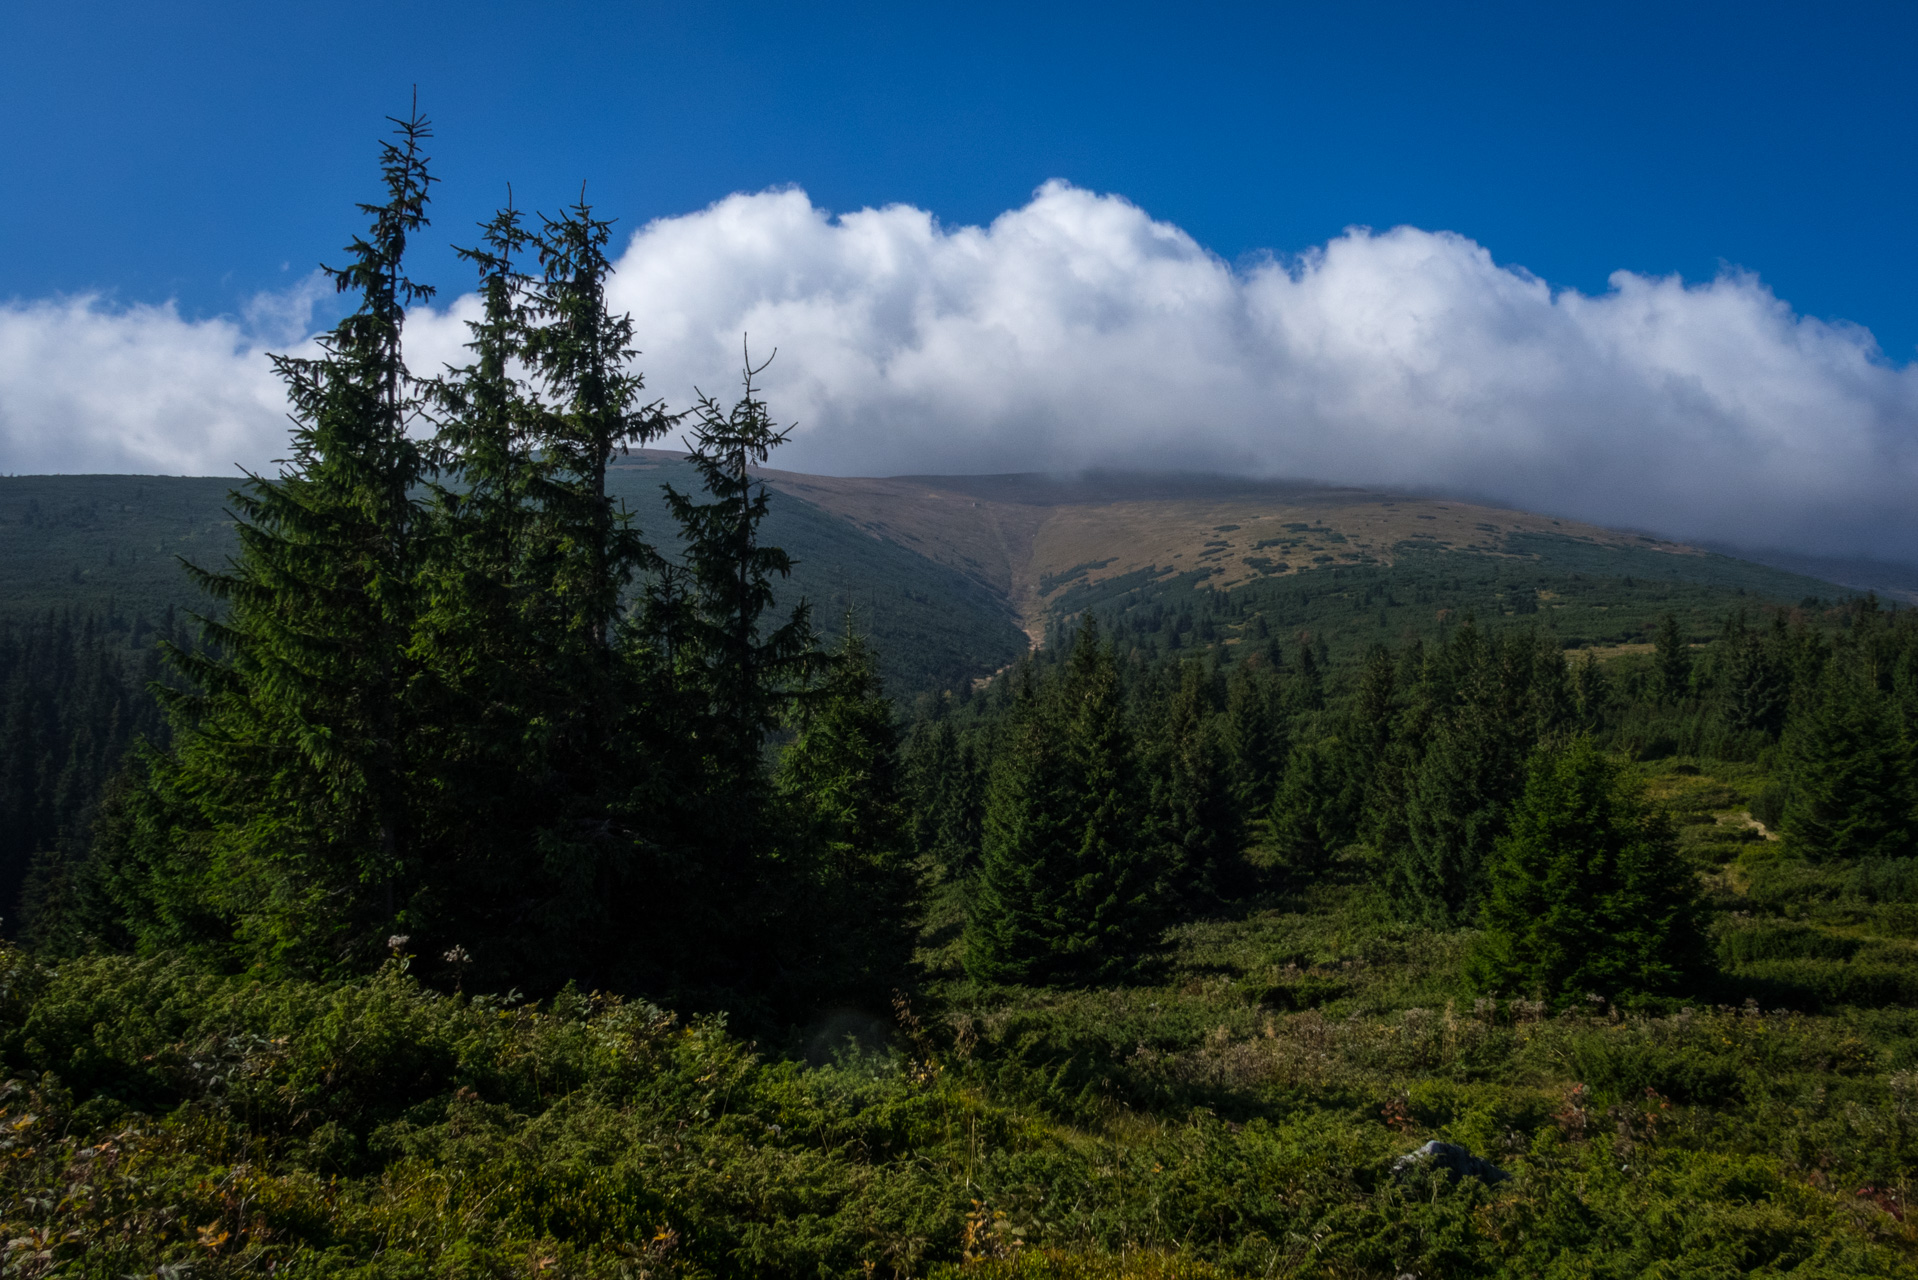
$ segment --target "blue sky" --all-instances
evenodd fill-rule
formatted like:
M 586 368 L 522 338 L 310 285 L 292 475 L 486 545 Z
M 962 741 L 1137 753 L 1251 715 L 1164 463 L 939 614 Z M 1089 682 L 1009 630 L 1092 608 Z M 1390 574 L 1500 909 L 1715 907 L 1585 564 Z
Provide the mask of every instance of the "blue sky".
M 1918 40 L 1918 5 L 1620 4 L 1054 6 L 526 4 L 141 5 L 80 2 L 10 8 L 0 51 L 0 236 L 0 471 L 226 473 L 282 456 L 286 402 L 265 353 L 299 347 L 328 316 L 312 277 L 360 225 L 352 203 L 376 195 L 375 143 L 415 86 L 437 129 L 435 225 L 409 265 L 442 296 L 408 318 L 408 360 L 423 373 L 460 359 L 467 276 L 451 254 L 514 185 L 520 205 L 551 210 L 580 191 L 623 225 L 612 295 L 633 313 L 649 386 L 676 407 L 732 378 L 742 331 L 781 356 L 766 390 L 796 432 L 782 465 L 845 474 L 1179 466 L 1428 489 L 1693 540 L 1918 559 Z
M 594 200 L 629 226 L 697 209 L 731 193 L 796 183 L 832 212 L 904 201 L 954 224 L 989 221 L 1051 177 L 1126 197 L 1224 257 L 1317 246 L 1352 224 L 1455 230 L 1557 285 L 1597 292 L 1614 269 L 1708 279 L 1726 262 L 1754 271 L 1802 313 L 1865 324 L 1901 364 L 1918 346 L 1918 77 L 1918 5 L 889 5 L 423 4 L 240 5 L 96 3 L 9 6 L 0 163 L 10 198 L 0 202 L 0 298 L 104 290 L 123 302 L 177 300 L 190 317 L 230 311 L 334 254 L 368 185 L 375 132 L 416 83 L 439 132 L 440 233 L 457 236 L 514 182 L 525 203 L 551 206 L 587 180 Z M 419 266 L 449 288 L 464 283 L 442 251 Z

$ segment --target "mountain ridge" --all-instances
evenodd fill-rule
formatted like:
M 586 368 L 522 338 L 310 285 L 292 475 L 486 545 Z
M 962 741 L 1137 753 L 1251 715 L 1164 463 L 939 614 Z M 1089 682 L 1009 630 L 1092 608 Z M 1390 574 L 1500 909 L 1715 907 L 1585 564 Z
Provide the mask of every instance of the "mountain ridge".
M 1649 535 L 1444 497 L 1195 473 L 1125 473 L 833 477 L 768 468 L 761 471 L 775 498 L 763 535 L 795 555 L 795 573 L 779 592 L 782 608 L 807 597 L 828 634 L 849 614 L 880 648 L 887 685 L 903 697 L 967 683 L 1043 642 L 1050 629 L 1085 609 L 1259 612 L 1275 632 L 1343 633 L 1348 643 L 1399 642 L 1457 611 L 1481 616 L 1546 614 L 1570 645 L 1635 643 L 1655 610 L 1681 609 L 1696 632 L 1755 598 L 1783 605 L 1851 593 L 1839 574 L 1811 575 Z M 103 613 L 133 644 L 168 611 L 206 607 L 176 558 L 216 567 L 235 549 L 225 499 L 235 482 L 206 476 L 0 476 L 0 613 L 17 617 L 63 607 Z M 697 474 L 676 450 L 637 450 L 609 468 L 609 491 L 631 509 L 647 537 L 673 528 L 660 485 L 696 489 Z M 1583 576 L 1614 583 L 1598 595 L 1562 582 Z M 1682 592 L 1642 584 L 1666 580 L 1699 584 Z M 1319 601 L 1342 594 L 1350 599 L 1334 616 Z M 1895 566 L 1866 576 L 1895 580 Z
M 1673 557 L 1663 568 L 1678 577 L 1721 577 L 1727 560 L 1751 566 L 1749 588 L 1781 600 L 1854 584 L 1782 563 L 1775 564 L 1641 532 L 1435 495 L 1279 480 L 1183 473 L 1092 472 L 1066 476 L 1026 473 L 957 476 L 827 477 L 767 468 L 759 472 L 774 489 L 817 505 L 879 539 L 895 541 L 1002 594 L 1035 644 L 1062 607 L 1088 590 L 1116 582 L 1167 583 L 1194 572 L 1214 592 L 1323 570 L 1392 566 L 1409 554 L 1440 550 L 1506 559 L 1540 559 L 1553 538 L 1592 548 Z M 1910 581 L 1918 588 L 1918 568 L 1909 568 Z

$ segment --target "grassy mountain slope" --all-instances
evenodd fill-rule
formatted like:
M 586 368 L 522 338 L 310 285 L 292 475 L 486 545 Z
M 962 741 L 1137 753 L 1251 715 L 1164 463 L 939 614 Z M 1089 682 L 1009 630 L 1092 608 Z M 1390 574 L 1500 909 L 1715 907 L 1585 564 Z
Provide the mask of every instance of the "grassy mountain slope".
M 1465 502 L 1352 489 L 1192 475 L 1137 475 L 830 478 L 769 472 L 774 487 L 811 501 L 879 540 L 898 541 L 1004 595 L 1035 639 L 1061 617 L 1089 608 L 1105 611 L 1224 609 L 1263 616 L 1267 628 L 1306 629 L 1355 643 L 1434 631 L 1452 614 L 1470 611 L 1482 619 L 1543 615 L 1571 645 L 1631 643 L 1668 609 L 1702 630 L 1747 599 L 1789 603 L 1836 594 L 1830 582 L 1643 535 Z

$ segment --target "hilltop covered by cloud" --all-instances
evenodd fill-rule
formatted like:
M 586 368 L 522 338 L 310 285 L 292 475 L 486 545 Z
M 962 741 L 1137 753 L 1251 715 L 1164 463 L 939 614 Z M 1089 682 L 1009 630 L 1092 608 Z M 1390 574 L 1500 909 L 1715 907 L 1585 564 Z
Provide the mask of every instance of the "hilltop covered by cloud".
M 619 258 L 612 300 L 634 314 L 650 389 L 683 407 L 695 386 L 723 397 L 734 390 L 742 332 L 759 355 L 780 352 L 764 381 L 777 416 L 799 424 L 781 466 L 847 474 L 1175 467 L 1453 492 L 1672 536 L 1840 555 L 1918 556 L 1918 368 L 1887 363 L 1866 330 L 1798 315 L 1753 276 L 1733 271 L 1699 284 L 1618 271 L 1598 296 L 1554 289 L 1462 236 L 1401 227 L 1380 234 L 1357 228 L 1295 259 L 1229 264 L 1125 200 L 1053 182 L 985 227 L 944 227 L 925 211 L 898 205 L 833 217 L 796 189 L 740 196 L 639 229 Z M 243 320 L 186 321 L 169 308 L 117 308 L 90 297 L 0 305 L 0 469 L 227 473 L 235 462 L 258 468 L 284 451 L 284 406 L 262 351 L 294 340 L 310 285 Z M 459 358 L 471 297 L 409 318 L 409 357 L 419 372 Z

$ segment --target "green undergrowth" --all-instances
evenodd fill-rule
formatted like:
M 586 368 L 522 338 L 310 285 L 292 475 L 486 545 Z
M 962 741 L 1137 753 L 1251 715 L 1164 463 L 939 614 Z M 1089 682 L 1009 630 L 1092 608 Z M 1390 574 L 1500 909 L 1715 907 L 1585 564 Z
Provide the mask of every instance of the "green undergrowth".
M 890 1016 L 890 1047 L 850 1038 L 820 1066 L 639 1002 L 568 993 L 539 1006 L 431 991 L 398 963 L 352 983 L 271 982 L 206 974 L 179 958 L 99 956 L 52 964 L 0 951 L 0 1053 L 8 1080 L 0 1125 L 0 1227 L 6 1276 L 934 1276 L 983 1280 L 1173 1280 L 1241 1276 L 1909 1275 L 1918 1269 L 1905 1203 L 1918 1161 L 1918 1016 L 1907 993 L 1918 884 L 1905 867 L 1792 863 L 1743 814 L 1762 777 L 1739 767 L 1676 760 L 1652 778 L 1711 892 L 1721 985 L 1686 1002 L 1626 1009 L 1595 1001 L 1554 1017 L 1534 1002 L 1471 1000 L 1454 977 L 1472 934 L 1411 929 L 1385 915 L 1367 851 L 1351 848 L 1325 877 L 1176 929 L 1156 973 L 1137 985 L 1072 991 L 976 987 L 959 977 L 936 910 L 924 987 Z M 1497 1186 L 1392 1164 L 1430 1138 L 1466 1146 L 1512 1175 Z

